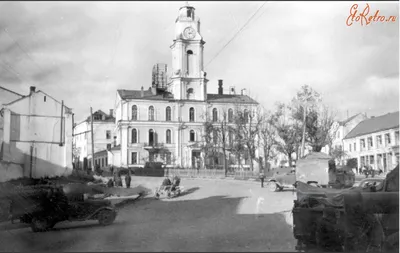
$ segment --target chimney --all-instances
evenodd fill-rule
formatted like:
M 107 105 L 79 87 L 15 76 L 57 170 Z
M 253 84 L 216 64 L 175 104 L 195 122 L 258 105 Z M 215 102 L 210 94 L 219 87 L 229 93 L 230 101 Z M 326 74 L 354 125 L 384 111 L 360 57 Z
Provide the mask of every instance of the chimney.
M 115 110 L 111 109 L 109 110 L 110 112 L 110 117 L 113 117 L 113 111 Z
M 247 95 L 246 93 L 246 89 L 245 88 L 241 90 L 241 94 L 242 96 Z
M 142 85 L 141 90 L 141 97 L 144 97 L 144 90 Z
M 219 85 L 218 89 L 218 93 L 219 95 L 223 95 L 223 80 L 218 80 L 218 87 Z
M 230 86 L 229 90 L 229 94 L 231 95 L 235 95 L 235 87 L 234 86 Z
M 30 86 L 30 94 L 34 93 L 35 92 L 36 88 L 35 86 Z

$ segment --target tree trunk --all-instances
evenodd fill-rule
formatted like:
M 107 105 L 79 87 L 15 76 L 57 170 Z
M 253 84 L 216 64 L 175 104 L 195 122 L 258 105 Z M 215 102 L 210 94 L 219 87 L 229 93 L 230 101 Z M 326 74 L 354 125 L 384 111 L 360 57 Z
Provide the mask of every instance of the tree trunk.
M 304 151 L 305 147 L 305 141 L 306 125 L 306 109 L 307 108 L 303 107 L 303 112 L 304 110 L 303 117 L 303 131 L 302 136 L 301 153 L 301 157 L 305 156 L 304 155 L 305 149 Z
M 292 165 L 292 158 L 290 153 L 288 156 L 289 167 L 293 166 Z
M 224 166 L 225 176 L 227 176 L 227 165 L 226 152 L 225 148 L 223 148 L 223 152 L 224 162 Z

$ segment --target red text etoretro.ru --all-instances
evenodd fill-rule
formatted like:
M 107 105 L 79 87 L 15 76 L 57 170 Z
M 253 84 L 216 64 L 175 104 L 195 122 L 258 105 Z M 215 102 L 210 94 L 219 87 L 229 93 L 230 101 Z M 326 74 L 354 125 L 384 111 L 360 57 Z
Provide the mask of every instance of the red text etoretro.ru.
M 389 16 L 381 15 L 379 14 L 380 10 L 379 9 L 372 13 L 369 4 L 366 4 L 365 8 L 361 11 L 359 11 L 358 6 L 359 8 L 358 4 L 355 4 L 351 6 L 350 10 L 350 14 L 346 20 L 346 24 L 347 26 L 351 26 L 355 23 L 359 23 L 363 26 L 364 25 L 368 25 L 374 22 L 381 22 L 379 23 L 390 22 L 395 23 L 397 20 L 397 16 Z

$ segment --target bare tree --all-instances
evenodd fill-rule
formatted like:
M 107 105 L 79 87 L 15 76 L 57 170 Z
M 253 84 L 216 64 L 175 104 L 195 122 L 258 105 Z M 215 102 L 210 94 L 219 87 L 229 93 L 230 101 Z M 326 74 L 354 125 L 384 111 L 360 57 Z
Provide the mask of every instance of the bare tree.
M 208 167 L 210 159 L 214 157 L 216 153 L 216 144 L 214 140 L 216 130 L 210 118 L 208 113 L 207 112 L 203 115 L 202 116 L 204 120 L 202 133 L 201 137 L 201 141 L 199 144 L 200 148 L 204 155 L 204 159 L 203 163 L 206 169 Z
M 272 122 L 277 132 L 277 150 L 281 152 L 286 155 L 289 161 L 289 166 L 293 165 L 292 164 L 292 155 L 298 151 L 299 144 L 301 140 L 301 127 L 298 121 L 291 118 L 286 115 L 286 109 L 289 107 L 282 103 L 277 104 L 277 111 L 274 113 Z
M 275 148 L 278 143 L 276 139 L 277 135 L 277 132 L 274 126 L 275 119 L 273 115 L 269 112 L 268 112 L 263 115 L 263 119 L 262 124 L 259 130 L 259 136 L 260 144 L 258 144 L 262 147 L 263 151 L 264 159 L 264 165 L 266 169 L 268 166 L 268 170 L 269 172 L 268 161 L 273 158 L 274 158 L 275 154 L 273 153 L 273 149 Z

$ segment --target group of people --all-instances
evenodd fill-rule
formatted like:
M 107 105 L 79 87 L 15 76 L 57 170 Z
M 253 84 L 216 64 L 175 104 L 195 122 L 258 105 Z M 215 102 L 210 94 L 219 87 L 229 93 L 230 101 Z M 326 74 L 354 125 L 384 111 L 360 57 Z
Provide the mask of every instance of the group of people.
M 113 178 L 108 180 L 107 186 L 110 187 L 115 187 L 113 186 L 119 187 L 123 187 L 122 179 L 121 175 L 121 171 L 118 171 L 113 173 Z M 131 182 L 131 176 L 129 172 L 125 177 L 124 181 L 125 179 L 126 188 L 130 188 Z
M 172 182 L 168 176 L 165 177 L 163 181 L 161 187 L 160 185 L 159 191 L 168 191 L 169 193 L 175 191 L 176 189 L 180 184 L 181 178 L 176 175 L 175 174 L 172 178 Z
M 376 170 L 370 165 L 364 165 L 359 168 L 356 168 L 354 169 L 356 174 L 366 175 L 365 176 L 366 178 L 370 177 L 368 176 L 375 177 L 375 175 L 381 175 L 383 173 L 382 169 Z

